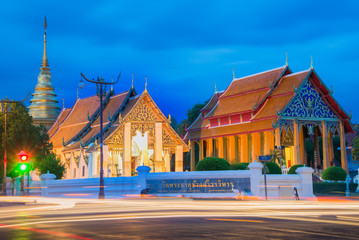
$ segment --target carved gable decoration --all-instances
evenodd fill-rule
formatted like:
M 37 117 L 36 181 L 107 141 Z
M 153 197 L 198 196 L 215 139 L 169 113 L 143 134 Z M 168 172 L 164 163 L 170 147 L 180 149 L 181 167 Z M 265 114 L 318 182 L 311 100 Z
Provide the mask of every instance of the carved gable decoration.
M 123 132 L 124 128 L 122 125 L 112 136 L 110 140 L 108 142 L 110 143 L 108 144 L 121 145 L 122 147 L 123 143 Z
M 131 121 L 149 122 L 153 122 L 157 120 L 157 118 L 155 114 L 151 108 L 147 105 L 143 99 L 142 99 L 135 109 L 134 108 L 127 119 L 127 121 Z
M 136 136 L 137 131 L 138 131 L 142 134 L 142 138 L 147 131 L 150 136 L 154 137 L 154 135 L 155 127 L 153 123 L 148 124 L 138 123 L 133 123 L 135 124 L 131 124 L 131 136 Z
M 176 142 L 167 131 L 167 129 L 166 131 L 164 128 L 162 137 L 163 141 L 163 144 L 166 145 L 175 145 L 176 143 Z
M 282 116 L 290 117 L 309 118 L 337 118 L 334 112 L 329 108 L 320 95 L 311 83 L 307 79 L 301 86 L 294 98 L 290 103 L 284 110 L 281 115 Z

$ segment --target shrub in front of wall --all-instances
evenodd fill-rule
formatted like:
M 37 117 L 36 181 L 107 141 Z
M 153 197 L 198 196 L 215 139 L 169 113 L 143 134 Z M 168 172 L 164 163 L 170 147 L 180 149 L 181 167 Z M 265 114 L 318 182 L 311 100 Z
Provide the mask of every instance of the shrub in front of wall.
M 282 171 L 279 165 L 274 162 L 267 162 L 266 165 L 267 174 L 282 174 Z M 263 172 L 264 174 L 264 170 L 263 168 Z
M 326 169 L 325 169 L 322 174 L 321 176 L 323 180 L 344 181 L 345 181 L 346 177 L 347 177 L 347 173 L 343 168 L 339 167 L 330 167 Z
M 235 163 L 230 165 L 230 169 L 233 170 L 249 170 L 248 166 L 249 164 L 250 163 L 246 163 L 242 162 L 244 163 Z
M 303 164 L 296 164 L 298 165 L 294 165 L 291 167 L 290 168 L 288 171 L 288 174 L 298 174 L 296 172 L 297 168 L 301 167 L 305 167 L 304 166 Z
M 207 157 L 198 162 L 198 163 L 196 166 L 196 171 L 209 171 L 224 170 L 228 170 L 230 169 L 230 165 L 225 159 L 213 157 Z

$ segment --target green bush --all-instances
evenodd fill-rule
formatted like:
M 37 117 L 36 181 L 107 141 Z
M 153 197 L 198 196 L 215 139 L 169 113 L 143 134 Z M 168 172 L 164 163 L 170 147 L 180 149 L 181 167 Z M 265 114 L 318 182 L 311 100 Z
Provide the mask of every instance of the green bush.
M 266 173 L 269 174 L 282 174 L 281 168 L 280 167 L 277 163 L 273 162 L 267 162 L 266 165 Z M 264 168 L 262 172 L 264 173 Z
M 321 176 L 323 180 L 330 180 L 339 181 L 343 181 L 346 179 L 347 173 L 343 168 L 339 167 L 330 167 L 326 169 L 325 169 L 322 174 Z
M 243 163 L 235 163 L 230 165 L 230 169 L 233 170 L 249 170 L 248 166 L 249 164 L 250 163 L 246 163 L 242 162 Z
M 230 169 L 230 165 L 225 159 L 213 157 L 208 157 L 198 162 L 198 163 L 196 167 L 196 171 L 209 171 L 224 170 L 228 170 Z
M 305 167 L 304 166 L 303 164 L 296 164 L 298 165 L 294 165 L 291 167 L 290 168 L 288 172 L 288 174 L 298 174 L 296 172 L 297 168 L 301 167 Z
M 346 183 L 340 182 L 321 182 L 319 183 L 313 183 L 313 191 L 314 195 L 331 196 L 345 196 L 346 187 Z M 355 191 L 357 188 L 358 184 L 354 183 L 350 183 L 349 186 L 350 193 L 351 192 L 355 192 Z

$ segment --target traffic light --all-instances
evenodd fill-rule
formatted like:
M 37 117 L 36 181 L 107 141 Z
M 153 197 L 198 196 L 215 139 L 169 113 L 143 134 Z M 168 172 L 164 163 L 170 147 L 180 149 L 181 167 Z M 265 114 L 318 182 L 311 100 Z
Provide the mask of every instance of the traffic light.
M 19 166 L 19 170 L 22 172 L 27 172 L 29 169 L 29 164 L 25 163 L 20 163 Z
M 24 163 L 29 161 L 29 157 L 28 154 L 27 154 L 23 151 L 22 151 L 18 154 L 20 163 Z

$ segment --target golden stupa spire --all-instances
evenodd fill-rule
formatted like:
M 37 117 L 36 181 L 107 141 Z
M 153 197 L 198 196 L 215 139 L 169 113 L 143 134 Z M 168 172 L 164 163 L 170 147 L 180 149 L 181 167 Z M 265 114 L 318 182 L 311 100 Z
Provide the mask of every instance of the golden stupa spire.
M 42 65 L 41 63 L 42 68 L 50 66 L 48 64 L 47 56 L 46 39 L 46 34 L 47 22 L 46 17 L 45 15 L 44 23 L 43 28 L 44 26 L 44 49 L 43 54 Z
M 134 80 L 133 73 L 132 74 L 132 78 L 131 89 L 135 88 L 134 87 L 133 82 L 134 84 Z
M 285 65 L 288 66 L 288 55 L 286 51 L 286 60 Z
M 235 75 L 234 68 L 233 66 L 233 79 L 235 79 Z

